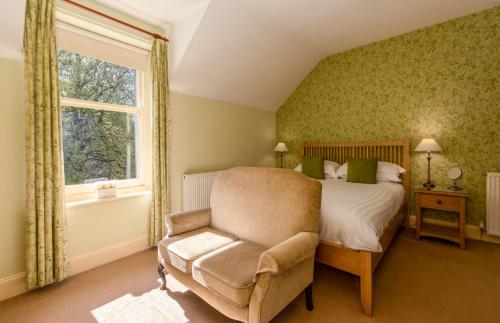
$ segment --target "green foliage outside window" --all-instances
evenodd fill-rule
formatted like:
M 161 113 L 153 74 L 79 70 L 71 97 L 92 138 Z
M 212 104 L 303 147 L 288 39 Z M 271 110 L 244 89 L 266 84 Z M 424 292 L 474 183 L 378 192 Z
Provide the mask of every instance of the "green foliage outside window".
M 67 185 L 87 183 L 97 180 L 116 180 L 136 178 L 136 143 L 137 117 L 133 113 L 98 110 L 89 108 L 62 106 L 62 124 L 65 180 Z M 134 107 L 137 103 L 136 86 L 136 71 L 134 70 L 77 54 L 59 50 L 58 59 L 62 97 L 130 106 Z

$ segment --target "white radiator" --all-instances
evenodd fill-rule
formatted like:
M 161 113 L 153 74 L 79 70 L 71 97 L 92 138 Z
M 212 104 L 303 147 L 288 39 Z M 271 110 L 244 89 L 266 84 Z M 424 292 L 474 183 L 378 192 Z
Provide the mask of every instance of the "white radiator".
M 493 235 L 500 236 L 500 173 L 487 173 L 486 188 L 486 214 L 487 234 Z
M 201 208 L 205 208 L 210 206 L 210 198 L 212 186 L 216 175 L 219 173 L 217 172 L 204 172 L 206 173 L 188 174 L 183 175 L 183 210 L 186 211 Z

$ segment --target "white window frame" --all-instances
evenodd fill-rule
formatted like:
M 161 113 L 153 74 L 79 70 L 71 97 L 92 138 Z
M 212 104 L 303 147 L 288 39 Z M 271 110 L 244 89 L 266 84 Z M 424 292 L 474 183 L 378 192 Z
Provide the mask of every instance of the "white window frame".
M 148 191 L 151 187 L 151 137 L 151 121 L 149 69 L 147 66 L 140 68 L 119 61 L 97 57 L 90 55 L 82 48 L 81 52 L 73 43 L 69 48 L 59 41 L 58 48 L 67 51 L 128 68 L 136 70 L 136 89 L 137 101 L 136 106 L 130 106 L 70 98 L 66 97 L 60 96 L 60 107 L 67 106 L 98 110 L 131 113 L 137 115 L 137 120 L 135 129 L 136 133 L 136 178 L 121 180 L 111 180 L 117 184 L 118 194 L 141 191 Z M 94 198 L 95 184 L 77 184 L 65 186 L 65 191 L 66 201 L 79 200 L 83 199 Z M 146 54 L 146 52 L 104 37 L 60 23 L 57 28 L 59 28 L 95 39 L 97 47 L 103 40 L 109 45 L 113 45 L 117 46 L 117 50 L 130 49 Z

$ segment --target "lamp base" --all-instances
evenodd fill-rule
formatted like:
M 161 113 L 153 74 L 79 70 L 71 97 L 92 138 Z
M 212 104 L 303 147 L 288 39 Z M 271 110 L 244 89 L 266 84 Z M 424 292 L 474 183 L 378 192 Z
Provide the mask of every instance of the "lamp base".
M 424 187 L 429 188 L 434 188 L 435 186 L 432 182 L 428 181 L 430 182 L 425 182 L 423 185 Z

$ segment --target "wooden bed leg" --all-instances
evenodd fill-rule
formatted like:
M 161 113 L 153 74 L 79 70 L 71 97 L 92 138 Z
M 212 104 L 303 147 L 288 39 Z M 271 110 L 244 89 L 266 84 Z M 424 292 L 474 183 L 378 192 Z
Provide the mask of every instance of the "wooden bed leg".
M 410 223 L 409 206 L 409 202 L 408 200 L 404 209 L 406 213 L 404 221 L 405 223 L 405 228 L 406 230 L 410 229 Z
M 370 317 L 373 315 L 372 287 L 373 283 L 372 257 L 370 252 L 364 251 L 360 251 L 360 270 L 360 292 L 361 304 L 364 314 Z

